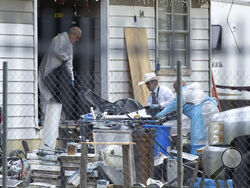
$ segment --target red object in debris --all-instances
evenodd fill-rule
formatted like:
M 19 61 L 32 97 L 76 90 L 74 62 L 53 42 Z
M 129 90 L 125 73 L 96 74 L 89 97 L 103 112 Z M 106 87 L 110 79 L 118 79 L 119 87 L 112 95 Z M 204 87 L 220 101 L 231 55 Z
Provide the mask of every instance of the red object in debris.
M 211 74 L 212 76 L 212 96 L 216 98 L 217 100 L 217 106 L 220 112 L 221 112 L 221 108 L 219 99 L 218 94 L 216 89 L 216 85 L 214 80 L 213 73 Z
M 65 0 L 60 0 L 60 5 L 64 5 L 65 4 Z

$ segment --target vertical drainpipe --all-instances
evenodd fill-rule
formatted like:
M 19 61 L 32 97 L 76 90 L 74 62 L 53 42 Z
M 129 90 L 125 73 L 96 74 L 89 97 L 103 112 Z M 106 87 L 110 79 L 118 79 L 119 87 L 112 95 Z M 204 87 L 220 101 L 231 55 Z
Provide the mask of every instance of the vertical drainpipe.
M 109 0 L 101 0 L 100 3 L 101 3 L 100 14 L 100 53 L 101 75 L 101 97 L 108 100 L 109 86 L 109 76 L 108 57 L 108 39 L 109 41 L 108 34 L 108 14 Z
M 209 16 L 208 14 L 209 30 L 208 28 L 209 34 L 209 55 L 208 53 L 209 59 L 208 65 L 209 67 L 208 66 L 209 74 L 209 78 L 208 85 L 209 83 L 208 87 L 209 85 L 208 89 L 209 87 L 209 93 L 210 97 L 212 95 L 212 91 L 211 86 L 212 88 L 211 80 L 212 78 L 211 73 L 212 75 L 211 66 L 211 58 L 212 52 L 211 45 L 212 47 L 211 42 L 211 2 L 212 1 L 208 0 L 208 12 Z
M 34 68 L 33 72 L 34 76 L 34 92 L 35 90 L 34 97 L 34 116 L 35 114 L 34 120 L 35 126 L 38 127 L 38 33 L 37 16 L 37 0 L 33 0 L 33 4 L 34 8 L 33 11 L 33 42 L 35 44 L 33 44 L 34 64 Z

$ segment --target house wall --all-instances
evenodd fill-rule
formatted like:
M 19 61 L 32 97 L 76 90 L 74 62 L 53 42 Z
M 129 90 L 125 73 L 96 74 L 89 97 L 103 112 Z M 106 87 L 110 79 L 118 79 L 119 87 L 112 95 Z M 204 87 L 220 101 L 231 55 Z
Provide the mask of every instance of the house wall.
M 190 54 L 191 68 L 192 72 L 190 76 L 183 78 L 185 79 L 189 82 L 199 82 L 203 89 L 205 91 L 209 93 L 210 91 L 210 36 L 210 25 L 209 12 L 209 8 L 208 6 L 204 6 L 200 8 L 191 8 L 190 13 Z
M 124 28 L 127 27 L 131 27 L 146 28 L 148 40 L 148 44 L 150 60 L 152 69 L 154 69 L 155 59 L 155 14 L 154 7 L 134 6 L 124 6 L 110 5 L 108 13 L 109 31 L 108 35 L 109 39 L 108 57 L 109 75 L 109 101 L 115 101 L 122 98 L 127 98 L 133 96 L 128 60 L 126 46 L 125 47 Z M 144 10 L 144 17 L 140 17 L 140 10 Z M 134 20 L 134 16 L 136 16 L 136 23 Z
M 155 71 L 155 8 L 146 6 L 132 6 L 110 5 L 108 12 L 108 29 L 108 38 L 109 42 L 108 53 L 108 61 L 109 79 L 108 92 L 110 101 L 115 101 L 122 98 L 134 97 L 133 96 L 130 74 L 127 54 L 123 29 L 126 27 L 144 27 L 147 31 L 148 43 L 151 66 L 152 71 Z M 209 45 L 210 41 L 209 26 L 209 10 L 208 6 L 203 6 L 199 8 L 190 8 L 190 63 L 191 69 L 187 74 L 183 74 L 183 78 L 189 83 L 195 81 L 200 83 L 205 91 L 209 93 L 209 85 L 210 75 L 209 68 L 210 56 Z M 159 83 L 167 86 L 172 89 L 172 82 L 176 79 L 176 75 L 161 74 Z M 144 12 L 144 17 L 140 17 L 139 13 L 142 9 Z M 134 16 L 138 19 L 135 23 Z
M 33 0 L 12 0 L 11 2 L 6 0 L 0 0 L 0 62 L 9 61 L 9 91 L 8 100 L 9 106 L 8 113 L 9 139 L 19 139 L 40 138 L 35 128 L 37 119 L 37 70 L 35 56 L 34 9 Z M 134 6 L 116 5 L 110 4 L 107 10 L 108 22 L 108 60 L 107 64 L 108 68 L 108 100 L 113 101 L 123 98 L 133 97 L 131 81 L 123 29 L 126 27 L 143 27 L 147 29 L 148 44 L 150 57 L 151 67 L 154 72 L 155 68 L 155 8 L 152 6 Z M 190 8 L 190 49 L 191 73 L 183 77 L 189 82 L 197 81 L 202 83 L 205 91 L 209 91 L 209 56 L 209 11 L 208 7 L 204 6 L 202 8 Z M 176 78 L 176 76 L 165 76 L 160 76 L 160 84 L 164 84 L 168 86 L 172 89 L 172 83 Z M 2 87 L 0 88 L 0 104 L 2 104 Z M 140 10 L 144 10 L 144 17 L 139 17 Z M 0 84 L 2 85 L 2 71 L 0 71 Z M 100 57 L 96 57 L 96 62 L 98 62 Z M 97 20 L 96 25 L 100 24 Z M 133 19 L 136 15 L 136 21 Z
M 35 59 L 34 38 L 34 22 L 33 11 L 34 9 L 32 0 L 14 0 L 10 1 L 6 0 L 0 0 L 0 62 L 1 66 L 0 75 L 0 104 L 3 105 L 2 96 L 2 88 L 3 82 L 2 75 L 2 62 L 7 60 L 8 64 L 8 139 L 22 139 L 37 138 L 38 135 L 35 129 L 37 117 L 37 100 L 36 71 L 37 73 L 34 57 Z

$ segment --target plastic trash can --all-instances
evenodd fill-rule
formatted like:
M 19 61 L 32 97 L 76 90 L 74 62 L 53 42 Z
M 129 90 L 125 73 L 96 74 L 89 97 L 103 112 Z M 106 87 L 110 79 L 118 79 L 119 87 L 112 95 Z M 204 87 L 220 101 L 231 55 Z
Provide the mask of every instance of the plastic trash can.
M 171 143 L 169 138 L 170 134 L 170 130 L 171 128 L 170 126 L 160 125 L 143 125 L 143 128 L 151 128 L 155 130 L 155 139 L 165 150 L 170 151 L 171 147 Z M 156 143 L 155 143 L 154 156 L 157 156 L 159 152 L 164 153 L 162 154 L 169 155 Z

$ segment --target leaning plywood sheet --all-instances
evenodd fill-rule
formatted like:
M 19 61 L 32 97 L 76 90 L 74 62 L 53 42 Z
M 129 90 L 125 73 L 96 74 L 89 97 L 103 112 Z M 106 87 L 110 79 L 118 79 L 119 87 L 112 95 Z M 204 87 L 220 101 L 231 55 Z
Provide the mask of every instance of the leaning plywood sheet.
M 134 97 L 137 100 L 143 105 L 147 104 L 146 103 L 147 97 L 149 95 L 149 91 L 147 89 L 145 85 L 138 86 L 139 82 L 144 80 L 144 74 L 150 72 L 151 72 L 151 70 L 149 58 L 148 43 L 146 33 L 146 29 L 144 28 L 126 28 L 124 29 L 126 44 L 127 50 L 129 63 L 130 71 L 132 82 Z

